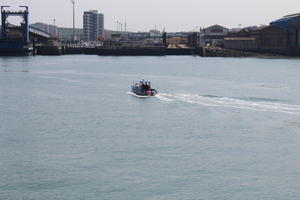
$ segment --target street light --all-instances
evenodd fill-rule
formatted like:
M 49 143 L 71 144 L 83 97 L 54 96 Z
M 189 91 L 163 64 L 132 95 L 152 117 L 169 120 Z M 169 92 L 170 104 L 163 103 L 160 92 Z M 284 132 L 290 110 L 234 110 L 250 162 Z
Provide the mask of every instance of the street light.
M 75 0 L 71 0 L 71 2 L 73 6 L 73 43 L 75 43 Z

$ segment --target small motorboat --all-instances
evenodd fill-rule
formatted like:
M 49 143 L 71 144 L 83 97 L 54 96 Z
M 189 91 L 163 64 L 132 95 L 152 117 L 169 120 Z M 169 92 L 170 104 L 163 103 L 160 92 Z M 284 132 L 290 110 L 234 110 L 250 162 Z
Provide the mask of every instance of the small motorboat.
M 146 81 L 143 79 L 138 83 L 133 83 L 131 88 L 133 93 L 140 96 L 155 96 L 157 93 L 156 89 L 151 88 L 151 83 L 150 81 Z

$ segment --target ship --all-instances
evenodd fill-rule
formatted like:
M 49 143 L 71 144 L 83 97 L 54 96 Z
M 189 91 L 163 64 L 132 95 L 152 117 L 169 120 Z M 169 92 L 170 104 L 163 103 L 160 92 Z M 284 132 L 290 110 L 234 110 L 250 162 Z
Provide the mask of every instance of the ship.
M 151 82 L 149 81 L 145 81 L 143 78 L 141 81 L 137 83 L 133 83 L 131 87 L 131 91 L 135 94 L 141 96 L 146 96 L 144 97 L 150 96 L 148 97 L 154 96 L 158 93 L 156 89 L 152 88 L 151 87 Z

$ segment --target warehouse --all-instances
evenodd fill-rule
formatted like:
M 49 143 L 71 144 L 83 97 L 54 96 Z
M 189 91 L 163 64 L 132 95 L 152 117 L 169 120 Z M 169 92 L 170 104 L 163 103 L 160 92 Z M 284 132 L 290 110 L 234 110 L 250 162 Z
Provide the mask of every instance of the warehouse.
M 267 53 L 272 53 L 288 55 L 300 55 L 300 14 L 295 14 L 291 15 L 287 15 L 280 19 L 271 22 L 269 26 L 262 26 L 250 31 L 246 34 L 243 32 L 235 33 L 234 37 L 229 37 L 225 38 L 225 48 L 230 49 L 250 51 L 260 52 Z

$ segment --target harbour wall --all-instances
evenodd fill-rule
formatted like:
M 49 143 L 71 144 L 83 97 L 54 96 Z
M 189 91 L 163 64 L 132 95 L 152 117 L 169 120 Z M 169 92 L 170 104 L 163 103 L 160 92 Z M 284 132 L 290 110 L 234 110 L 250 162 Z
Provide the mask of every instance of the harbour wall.
M 58 56 L 56 55 L 81 54 L 93 55 L 106 56 L 152 56 L 185 55 L 192 56 L 190 55 L 205 57 L 259 57 L 272 56 L 276 57 L 281 56 L 300 57 L 300 48 L 294 49 L 288 52 L 286 51 L 280 52 L 282 51 L 257 51 L 259 50 L 251 51 L 247 50 L 247 51 L 227 49 L 215 47 L 184 48 L 120 48 L 88 48 L 80 46 L 76 47 L 65 46 L 61 45 L 35 45 L 33 51 L 34 55 L 51 55 Z M 0 48 L 0 55 L 27 55 L 29 52 L 20 52 L 20 48 L 18 48 L 18 52 L 16 49 Z
M 177 55 L 197 55 L 199 51 L 198 49 L 194 48 L 142 48 L 140 47 L 136 48 L 132 47 L 133 48 L 95 48 L 73 47 L 65 47 L 64 54 L 86 54 L 90 55 L 109 56 L 156 56 Z

